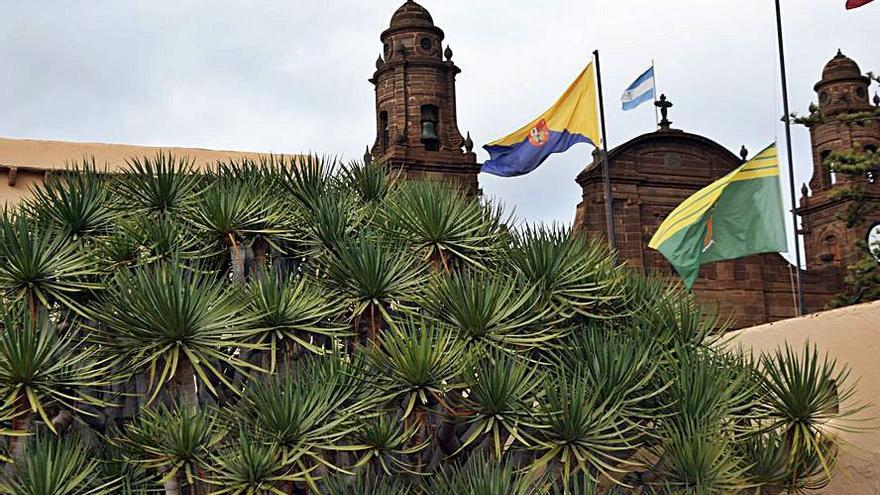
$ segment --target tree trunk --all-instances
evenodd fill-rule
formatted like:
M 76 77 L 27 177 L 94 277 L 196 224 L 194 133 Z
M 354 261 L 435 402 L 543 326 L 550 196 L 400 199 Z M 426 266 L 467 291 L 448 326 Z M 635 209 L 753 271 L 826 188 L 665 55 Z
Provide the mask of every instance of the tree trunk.
M 198 479 L 194 479 L 192 490 L 192 495 L 207 495 L 212 491 L 207 483 L 203 482 Z M 202 479 L 206 479 L 206 473 L 202 468 L 197 466 L 196 471 L 197 476 Z
M 31 322 L 32 329 L 36 329 L 37 323 L 37 300 L 35 294 L 31 288 L 28 292 L 28 306 Z
M 430 261 L 432 268 L 435 272 L 442 273 L 446 273 L 450 272 L 449 264 L 448 264 L 445 256 L 442 251 L 438 247 L 430 257 Z
M 412 412 L 411 417 L 412 424 L 416 426 L 416 431 L 412 442 L 416 445 L 423 443 L 427 436 L 427 432 L 426 415 L 422 405 L 417 405 Z M 424 471 L 425 461 L 425 453 L 424 450 L 415 452 L 411 455 L 416 473 L 421 473 Z
M 218 405 L 231 404 L 237 402 L 237 396 L 227 387 L 217 388 L 218 383 L 213 382 L 218 394 L 217 401 Z M 235 390 L 242 390 L 245 385 L 246 377 L 242 372 L 236 369 L 233 374 L 230 380 Z M 251 349 L 243 349 L 241 355 L 242 361 L 249 362 L 256 360 L 261 359 L 260 355 L 266 351 Z
M 267 262 L 267 257 L 269 246 L 267 242 L 261 237 L 259 237 L 254 240 L 252 248 L 253 256 L 249 263 L 249 276 L 251 280 L 258 279 L 264 277 L 268 270 Z
M 73 415 L 68 411 L 62 408 L 51 421 L 54 428 L 60 433 L 64 431 L 72 424 L 73 420 Z
M 181 495 L 180 485 L 177 474 L 164 482 L 163 486 L 165 491 L 165 495 Z
M 28 433 L 31 426 L 31 413 L 28 401 L 23 391 L 16 401 L 15 412 L 20 415 L 12 420 L 12 430 L 15 432 Z M 10 436 L 10 457 L 16 462 L 22 461 L 26 458 L 29 436 Z M 12 465 L 10 462 L 10 469 Z
M 191 410 L 193 410 L 198 407 L 198 401 L 193 366 L 187 355 L 183 354 L 179 357 L 177 368 L 171 382 L 171 399 L 178 398 L 182 407 Z
M 181 353 L 177 365 L 174 375 L 169 385 L 169 395 L 172 400 L 177 399 L 179 402 L 181 411 L 189 413 L 194 412 L 199 406 L 193 366 L 189 358 L 185 353 Z M 180 485 L 179 476 L 175 476 L 165 482 L 166 495 L 180 495 L 181 491 Z M 191 495 L 200 495 L 206 492 L 202 489 L 203 483 L 195 479 L 190 490 Z
M 289 339 L 285 339 L 282 359 L 276 364 L 278 367 L 278 371 L 287 374 L 294 374 L 296 369 L 296 364 L 303 354 L 305 354 L 300 345 Z
M 228 238 L 230 253 L 230 266 L 233 281 L 240 283 L 245 282 L 245 256 L 244 251 L 240 245 L 236 241 L 233 234 L 229 234 Z

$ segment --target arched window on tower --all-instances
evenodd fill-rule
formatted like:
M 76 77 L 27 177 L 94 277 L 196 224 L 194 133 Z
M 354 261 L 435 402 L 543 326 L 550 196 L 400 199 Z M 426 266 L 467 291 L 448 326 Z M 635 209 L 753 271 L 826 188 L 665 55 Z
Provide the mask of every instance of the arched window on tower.
M 421 141 L 424 145 L 426 150 L 431 151 L 435 151 L 439 150 L 440 139 L 438 134 L 439 112 L 439 107 L 432 105 L 423 105 L 421 108 Z
M 382 111 L 379 116 L 380 138 L 380 147 L 383 152 L 387 150 L 389 145 L 390 139 L 390 134 L 388 112 L 386 111 Z
M 820 153 L 820 157 L 822 176 L 823 182 L 829 186 L 835 185 L 836 181 L 836 175 L 832 169 L 832 165 L 829 160 L 831 152 L 830 150 L 825 150 Z

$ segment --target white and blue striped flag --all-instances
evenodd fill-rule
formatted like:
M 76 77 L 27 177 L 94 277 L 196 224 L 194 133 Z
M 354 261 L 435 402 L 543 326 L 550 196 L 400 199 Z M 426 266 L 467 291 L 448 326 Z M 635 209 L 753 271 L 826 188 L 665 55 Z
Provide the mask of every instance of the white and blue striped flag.
M 624 111 L 634 109 L 642 103 L 648 101 L 653 101 L 655 97 L 654 67 L 652 66 L 635 80 L 625 91 L 622 96 L 622 107 Z

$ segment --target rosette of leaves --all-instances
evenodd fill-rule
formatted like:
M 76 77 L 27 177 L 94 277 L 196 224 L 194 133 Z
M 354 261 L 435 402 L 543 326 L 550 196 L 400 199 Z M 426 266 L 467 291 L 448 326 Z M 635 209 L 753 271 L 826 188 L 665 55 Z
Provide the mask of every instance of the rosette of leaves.
M 231 171 L 222 169 L 218 171 L 219 177 L 208 179 L 210 185 L 205 188 L 194 203 L 189 213 L 189 218 L 196 231 L 206 238 L 209 244 L 221 247 L 228 252 L 228 262 L 234 278 L 238 280 L 245 280 L 245 252 L 247 245 L 252 245 L 257 241 L 265 243 L 276 251 L 282 251 L 279 243 L 286 235 L 287 229 L 279 197 L 271 190 L 260 185 L 258 172 L 248 168 L 231 177 Z
M 546 309 L 537 304 L 534 288 L 520 284 L 516 278 L 498 274 L 490 274 L 468 270 L 463 270 L 435 278 L 421 301 L 421 306 L 428 310 L 429 314 L 458 332 L 461 339 L 471 345 L 495 347 L 513 352 L 520 352 L 535 348 L 547 348 L 568 330 L 544 322 Z
M 818 490 L 827 486 L 831 480 L 824 465 L 836 459 L 836 445 L 828 438 L 822 438 L 823 445 L 810 451 L 792 452 L 784 437 L 776 429 L 763 432 L 758 432 L 743 439 L 734 445 L 737 453 L 747 467 L 746 474 L 749 481 L 761 489 L 761 493 L 801 493 L 811 490 Z
M 169 495 L 178 493 L 182 482 L 189 486 L 202 486 L 207 474 L 206 468 L 210 463 L 209 453 L 217 447 L 227 434 L 227 430 L 220 420 L 217 412 L 206 408 L 193 408 L 177 403 L 171 407 L 161 404 L 141 409 L 136 420 L 110 438 L 122 450 L 129 461 L 151 470 L 157 474 L 158 482 L 162 484 Z
M 43 308 L 47 308 L 56 303 L 81 315 L 86 313 L 76 298 L 84 293 L 102 288 L 96 277 L 101 274 L 93 258 L 84 252 L 80 243 L 74 242 L 49 222 L 32 219 L 22 213 L 15 214 L 5 210 L 0 217 L 0 289 L 7 300 L 25 300 L 32 314 Z
M 0 471 L 0 489 L 3 493 L 11 495 L 109 495 L 119 493 L 120 479 L 107 477 L 101 470 L 101 461 L 84 440 L 75 435 L 70 435 L 65 437 L 50 435 L 38 435 L 28 440 L 28 455 L 18 460 L 12 468 Z
M 295 226 L 296 232 L 295 236 L 299 239 L 299 254 L 307 260 L 314 260 L 318 265 L 326 258 L 332 256 L 340 245 L 348 241 L 362 230 L 367 220 L 366 216 L 367 212 L 350 195 L 334 192 L 315 199 L 307 208 L 301 207 L 298 211 L 301 221 Z
M 338 451 L 355 450 L 361 447 L 343 446 L 341 442 L 355 431 L 354 414 L 361 411 L 348 400 L 356 394 L 356 389 L 344 389 L 337 380 L 346 380 L 334 375 L 304 372 L 298 375 L 304 379 L 297 379 L 297 370 L 289 370 L 287 373 L 252 382 L 235 412 L 236 423 L 253 429 L 256 438 L 280 448 L 279 454 L 305 481 L 312 489 L 317 490 L 316 480 L 310 473 L 318 466 L 327 466 L 334 470 L 333 455 Z M 311 361 L 299 366 L 314 366 L 317 361 Z M 305 379 L 305 377 L 316 378 L 323 376 L 324 380 Z M 315 360 L 333 358 L 311 358 Z
M 836 457 L 834 442 L 829 441 L 834 430 L 854 432 L 863 431 L 869 418 L 857 417 L 869 406 L 852 401 L 856 388 L 849 382 L 850 372 L 848 366 L 838 366 L 837 360 L 821 355 L 816 347 L 806 344 L 799 355 L 789 346 L 761 355 L 760 366 L 764 380 L 761 385 L 770 425 L 785 439 L 785 444 L 792 456 L 798 455 L 819 459 L 827 477 L 831 478 L 831 473 Z
M 352 335 L 345 326 L 337 322 L 338 316 L 345 309 L 314 281 L 306 277 L 285 276 L 274 272 L 268 276 L 259 278 L 250 283 L 250 295 L 249 310 L 255 317 L 255 326 L 261 330 L 254 337 L 255 341 L 262 344 L 269 356 L 269 371 L 274 372 L 279 356 L 289 365 L 297 357 L 300 348 L 310 353 L 325 354 L 331 351 L 334 343 L 343 338 Z
M 431 442 L 427 439 L 420 442 L 415 441 L 418 430 L 418 425 L 412 424 L 406 425 L 399 414 L 380 412 L 362 420 L 353 435 L 355 445 L 363 449 L 357 453 L 359 457 L 355 464 L 356 468 L 361 468 L 364 476 L 392 476 L 402 473 L 410 473 L 415 474 L 415 467 L 408 460 L 410 456 L 419 452 L 429 446 Z
M 335 174 L 339 164 L 338 159 L 331 157 L 322 157 L 315 155 L 304 155 L 289 159 L 282 157 L 277 161 L 279 172 L 279 180 L 281 187 L 300 209 L 310 209 L 320 198 L 333 193 L 338 187 Z
M 343 301 L 351 306 L 355 329 L 360 332 L 363 326 L 368 338 L 372 340 L 376 337 L 380 329 L 386 327 L 392 320 L 392 307 L 399 308 L 414 300 L 426 282 L 425 267 L 417 265 L 406 252 L 391 246 L 378 239 L 368 237 L 362 234 L 353 239 L 340 243 L 326 261 L 324 266 L 328 287 L 340 295 Z
M 365 206 L 375 206 L 384 202 L 401 184 L 400 172 L 389 171 L 387 167 L 377 162 L 364 162 L 354 161 L 342 167 L 341 180 L 343 190 L 353 192 L 361 203 Z
M 627 414 L 633 417 L 641 417 L 646 420 L 656 415 L 659 409 L 657 397 L 672 384 L 673 378 L 669 376 L 658 377 L 660 368 L 668 365 L 670 357 L 654 340 L 637 338 L 615 324 L 594 322 L 574 329 L 555 356 L 559 366 L 567 368 L 571 373 L 580 373 L 604 397 L 611 397 L 622 402 Z
M 719 353 L 706 349 L 693 350 L 685 348 L 672 353 L 670 364 L 661 368 L 658 374 L 659 382 L 670 384 L 659 397 L 661 403 L 665 405 L 665 422 L 679 424 L 678 432 L 685 431 L 695 425 L 708 429 L 712 426 L 719 430 L 723 430 L 733 437 L 753 434 L 766 413 L 761 409 L 760 384 L 757 376 L 744 359 Z
M 205 184 L 201 175 L 197 173 L 192 159 L 178 157 L 170 153 L 157 152 L 153 157 L 132 157 L 126 161 L 126 169 L 115 177 L 112 186 L 119 198 L 118 206 L 124 214 L 140 216 L 160 217 L 164 216 L 181 218 L 200 194 Z
M 632 308 L 631 326 L 641 331 L 644 336 L 656 341 L 668 350 L 679 348 L 694 349 L 701 346 L 709 346 L 718 340 L 730 326 L 730 321 L 721 319 L 716 309 L 701 307 L 694 299 L 692 295 L 676 290 L 662 289 L 659 281 L 647 282 L 640 288 L 644 291 L 639 299 L 641 303 Z
M 475 455 L 462 464 L 449 463 L 432 476 L 426 492 L 438 495 L 530 495 L 547 492 L 544 480 L 539 476 L 534 476 L 525 471 L 515 469 L 511 464 L 498 459 L 483 455 Z
M 416 495 L 421 493 L 411 486 L 402 480 L 394 478 L 358 476 L 354 477 L 348 476 L 336 475 L 324 480 L 324 493 L 327 495 Z
M 449 184 L 427 181 L 404 184 L 399 191 L 389 197 L 387 204 L 382 209 L 381 227 L 390 238 L 410 247 L 421 260 L 431 263 L 435 270 L 449 271 L 461 264 L 469 265 L 484 270 L 487 261 L 496 257 L 505 237 L 505 232 L 502 228 L 503 219 L 501 209 L 482 204 L 475 199 L 465 198 Z
M 230 445 L 211 455 L 211 462 L 208 466 L 209 477 L 207 483 L 215 487 L 210 493 L 218 495 L 286 495 L 292 492 L 294 482 L 305 480 L 303 473 L 295 473 L 293 467 L 296 459 L 276 444 L 268 443 L 243 433 Z
M 502 451 L 518 444 L 525 447 L 533 446 L 535 442 L 531 432 L 537 425 L 535 402 L 539 394 L 543 377 L 535 367 L 522 358 L 502 352 L 495 351 L 475 360 L 463 375 L 465 390 L 456 401 L 455 416 L 469 426 L 462 437 L 461 450 L 489 437 L 495 459 L 502 458 Z
M 33 197 L 25 201 L 25 208 L 35 216 L 51 223 L 64 235 L 74 239 L 91 240 L 107 234 L 120 213 L 114 203 L 114 198 L 109 186 L 109 180 L 100 175 L 93 157 L 90 161 L 85 161 L 62 174 L 53 175 L 32 190 Z
M 625 405 L 621 397 L 603 397 L 582 373 L 573 374 L 562 369 L 550 374 L 543 380 L 539 404 L 537 444 L 531 448 L 537 452 L 538 458 L 531 464 L 531 472 L 544 468 L 560 477 L 563 483 L 574 475 L 589 476 L 596 480 L 599 475 L 611 477 L 622 474 L 640 464 L 630 459 L 640 444 L 641 435 L 635 423 L 625 415 Z
M 22 303 L 2 309 L 2 327 L 0 331 L 0 398 L 7 408 L 6 415 L 11 421 L 11 455 L 21 457 L 27 444 L 24 436 L 30 432 L 33 415 L 38 416 L 49 429 L 57 434 L 56 414 L 62 410 L 80 415 L 93 416 L 95 408 L 112 405 L 102 398 L 101 389 L 119 380 L 112 371 L 115 358 L 106 356 L 91 339 L 89 333 L 74 321 L 52 321 L 43 311 L 33 317 Z
M 561 320 L 577 317 L 588 318 L 609 316 L 612 303 L 624 297 L 620 270 L 614 266 L 613 257 L 606 246 L 597 241 L 588 240 L 583 234 L 562 228 L 550 227 L 524 227 L 514 234 L 514 242 L 507 254 L 510 264 L 524 279 L 524 285 L 534 287 L 541 303 L 547 306 L 550 314 Z
M 247 370 L 260 371 L 260 367 L 241 359 L 235 351 L 239 349 L 260 349 L 259 345 L 250 343 L 256 331 L 253 325 L 256 318 L 245 311 L 246 301 L 237 288 L 226 284 L 212 273 L 180 265 L 164 262 L 119 273 L 107 290 L 102 307 L 97 310 L 97 319 L 101 324 L 96 327 L 104 345 L 127 360 L 133 373 L 148 371 L 151 403 L 164 387 L 171 386 L 170 394 L 183 400 L 186 405 L 197 404 L 195 376 L 200 384 L 217 396 L 215 381 L 238 393 L 221 366 L 226 366 L 247 376 Z
M 390 407 L 398 406 L 403 408 L 403 418 L 407 420 L 414 410 L 419 409 L 419 423 L 426 410 L 435 405 L 446 405 L 446 393 L 461 386 L 458 382 L 464 363 L 464 344 L 454 337 L 451 329 L 412 317 L 401 324 L 382 332 L 378 344 L 364 349 L 373 375 L 369 378 L 377 389 L 377 398 Z
M 660 494 L 705 493 L 738 493 L 755 486 L 748 477 L 747 470 L 748 466 L 738 457 L 732 443 L 732 438 L 714 424 L 707 424 L 697 419 L 687 418 L 673 423 L 667 423 L 661 430 L 662 443 L 654 450 L 658 460 L 653 467 L 654 481 L 650 483 L 654 492 Z

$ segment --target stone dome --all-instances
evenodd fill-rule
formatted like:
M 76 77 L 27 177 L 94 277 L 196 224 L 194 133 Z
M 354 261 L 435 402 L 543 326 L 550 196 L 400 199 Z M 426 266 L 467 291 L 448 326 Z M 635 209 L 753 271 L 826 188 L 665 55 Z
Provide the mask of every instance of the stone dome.
M 393 14 L 390 24 L 390 29 L 403 28 L 429 28 L 434 27 L 433 19 L 429 12 L 419 4 L 412 0 L 409 0 L 404 4 Z
M 837 55 L 826 64 L 822 73 L 822 82 L 826 82 L 833 81 L 851 79 L 859 79 L 863 78 L 860 68 L 856 62 L 844 55 L 839 49 Z

